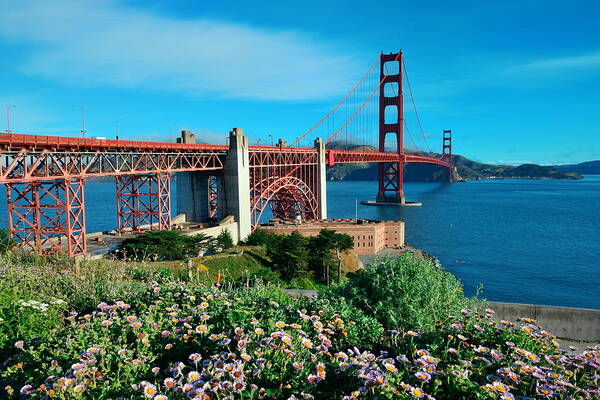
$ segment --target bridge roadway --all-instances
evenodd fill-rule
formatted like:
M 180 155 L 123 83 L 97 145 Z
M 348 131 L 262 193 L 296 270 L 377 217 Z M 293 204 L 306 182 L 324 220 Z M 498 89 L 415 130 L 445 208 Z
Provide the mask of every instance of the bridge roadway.
M 208 222 L 231 215 L 237 223 L 237 239 L 244 239 L 257 225 L 267 207 L 275 217 L 289 220 L 300 214 L 304 220 L 327 219 L 326 180 L 326 166 L 339 163 L 376 162 L 391 166 L 414 162 L 430 163 L 452 167 L 443 160 L 407 154 L 326 149 L 323 141 L 317 138 L 314 149 L 285 146 L 250 146 L 241 129 L 235 128 L 230 132 L 228 145 L 184 143 L 170 143 L 12 134 L 0 134 L 0 183 L 7 187 L 7 218 L 11 237 L 39 253 L 65 251 L 72 256 L 86 254 L 85 183 L 87 178 L 114 176 L 116 185 L 117 233 L 140 232 L 148 226 L 152 229 L 171 229 L 171 176 L 177 172 L 177 212 L 196 222 Z
M 194 144 L 84 138 L 0 133 L 0 183 L 24 183 L 45 180 L 155 173 L 167 173 L 216 170 L 223 169 L 223 159 L 229 149 L 228 145 Z M 341 163 L 389 162 L 420 163 L 429 163 L 451 168 L 450 164 L 443 160 L 415 155 L 380 152 L 352 151 L 326 149 L 326 161 L 329 166 Z M 302 163 L 302 153 L 317 153 L 317 148 L 286 147 L 282 146 L 249 146 L 249 153 L 257 153 L 255 157 L 251 156 L 251 165 L 271 166 L 288 165 Z M 301 157 L 289 158 L 293 153 Z

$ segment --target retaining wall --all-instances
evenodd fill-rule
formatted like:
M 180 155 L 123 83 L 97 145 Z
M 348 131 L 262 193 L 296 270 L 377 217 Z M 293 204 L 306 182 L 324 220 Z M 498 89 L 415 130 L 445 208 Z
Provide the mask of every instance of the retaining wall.
M 535 319 L 546 330 L 560 338 L 587 342 L 600 343 L 600 310 L 528 304 L 497 302 L 487 302 L 488 306 L 496 312 L 497 319 L 503 319 L 514 321 L 521 317 L 527 317 Z

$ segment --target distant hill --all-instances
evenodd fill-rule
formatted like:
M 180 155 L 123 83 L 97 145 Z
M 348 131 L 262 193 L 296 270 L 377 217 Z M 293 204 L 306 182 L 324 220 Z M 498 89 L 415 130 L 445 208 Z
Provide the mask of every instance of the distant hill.
M 575 172 L 581 174 L 600 174 L 600 160 L 596 160 L 594 161 L 590 161 L 577 164 L 565 165 L 559 165 L 555 167 L 563 172 Z
M 534 164 L 524 164 L 519 166 L 486 164 L 474 161 L 460 155 L 453 155 L 453 161 L 457 171 L 453 178 L 455 180 L 469 180 L 515 178 L 554 179 L 583 179 L 578 172 L 562 171 L 552 166 L 542 166 Z M 357 163 L 355 164 L 338 164 L 327 169 L 328 180 L 377 180 L 377 163 Z M 435 182 L 448 180 L 448 173 L 446 168 L 436 165 L 415 163 L 407 164 L 405 172 L 405 181 L 416 181 Z M 337 142 L 332 142 L 327 147 L 333 149 L 363 151 L 377 151 L 373 146 L 359 146 Z M 432 157 L 439 157 L 440 155 L 435 153 L 413 152 L 415 154 Z

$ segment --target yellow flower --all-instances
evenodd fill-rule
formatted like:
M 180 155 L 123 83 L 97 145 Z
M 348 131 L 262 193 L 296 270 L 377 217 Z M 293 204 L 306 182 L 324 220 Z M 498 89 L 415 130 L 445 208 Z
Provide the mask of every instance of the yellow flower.
M 198 264 L 197 266 L 196 264 L 196 270 L 199 271 L 205 272 L 208 271 L 208 267 L 206 265 L 202 264 Z

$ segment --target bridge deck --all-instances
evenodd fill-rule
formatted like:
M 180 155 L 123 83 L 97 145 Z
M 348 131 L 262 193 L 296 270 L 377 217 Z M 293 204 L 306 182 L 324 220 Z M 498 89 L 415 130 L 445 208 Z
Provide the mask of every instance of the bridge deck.
M 159 142 L 29 135 L 0 133 L 0 183 L 22 183 L 43 180 L 77 177 L 157 173 L 170 173 L 187 171 L 216 170 L 223 168 L 223 158 L 229 149 L 227 145 L 168 143 Z M 283 166 L 302 165 L 317 152 L 316 148 L 283 147 L 275 146 L 250 146 L 251 164 L 261 166 Z M 412 162 L 436 164 L 450 168 L 450 164 L 442 160 L 415 155 L 378 152 L 327 150 L 327 161 L 329 165 L 340 163 L 393 162 Z

